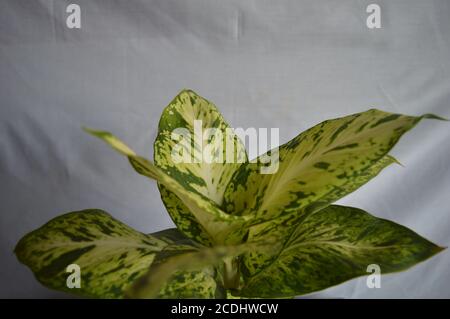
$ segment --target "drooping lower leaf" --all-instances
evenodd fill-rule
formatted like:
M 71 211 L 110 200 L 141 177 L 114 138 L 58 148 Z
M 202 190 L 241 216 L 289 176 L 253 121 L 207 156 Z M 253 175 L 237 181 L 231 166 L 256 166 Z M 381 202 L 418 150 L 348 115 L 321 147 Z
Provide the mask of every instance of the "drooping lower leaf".
M 404 270 L 440 252 L 443 248 L 436 245 L 407 228 L 390 221 L 374 217 L 361 209 L 332 205 L 324 209 L 308 216 L 287 236 L 283 248 L 269 261 L 265 258 L 257 265 L 257 259 L 244 260 L 242 267 L 245 280 L 245 285 L 239 294 L 245 297 L 278 297 L 300 295 L 324 289 L 338 284 L 358 276 L 367 275 L 367 267 L 372 264 L 379 265 L 382 274 Z
M 214 104 L 189 90 L 182 90 L 163 111 L 159 124 L 157 137 L 154 143 L 154 160 L 156 165 L 192 192 L 196 192 L 210 199 L 220 207 L 223 201 L 223 194 L 233 174 L 247 158 L 244 146 L 226 122 Z M 208 240 L 203 227 L 197 220 L 192 212 L 175 194 L 159 183 L 161 197 L 168 211 L 176 225 L 186 234 L 192 233 L 190 237 L 208 245 Z
M 84 296 L 103 298 L 122 298 L 126 289 L 137 279 L 147 272 L 155 257 L 164 247 L 186 238 L 176 229 L 168 230 L 149 235 L 138 232 L 115 219 L 109 213 L 96 209 L 90 209 L 66 214 L 54 219 L 22 238 L 15 248 L 15 252 L 19 260 L 30 268 L 38 280 L 49 288 L 65 291 Z M 71 273 L 66 271 L 67 267 L 72 264 L 78 265 L 80 270 L 80 288 L 69 288 L 66 281 Z
M 192 191 L 191 187 L 173 177 L 170 171 L 167 173 L 155 165 L 150 161 L 138 155 L 116 137 L 108 132 L 89 129 L 84 129 L 89 133 L 101 139 L 111 146 L 120 153 L 127 156 L 134 169 L 140 174 L 156 180 L 168 190 L 177 196 L 189 210 L 192 214 L 199 225 L 198 232 L 193 232 L 189 224 L 183 224 L 179 225 L 180 231 L 190 238 L 196 241 L 207 245 L 211 243 L 220 244 L 227 242 L 232 243 L 240 242 L 245 235 L 245 231 L 241 229 L 243 224 L 251 218 L 250 216 L 233 216 L 222 211 L 216 203 L 207 197 L 200 193 Z

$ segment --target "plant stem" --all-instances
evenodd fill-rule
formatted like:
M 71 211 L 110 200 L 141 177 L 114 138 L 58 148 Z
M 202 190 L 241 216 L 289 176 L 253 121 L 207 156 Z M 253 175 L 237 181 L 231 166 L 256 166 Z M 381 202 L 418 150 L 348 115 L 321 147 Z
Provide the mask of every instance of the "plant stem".
M 224 288 L 229 289 L 238 289 L 240 280 L 237 258 L 233 257 L 228 257 L 224 259 L 223 270 L 223 280 Z

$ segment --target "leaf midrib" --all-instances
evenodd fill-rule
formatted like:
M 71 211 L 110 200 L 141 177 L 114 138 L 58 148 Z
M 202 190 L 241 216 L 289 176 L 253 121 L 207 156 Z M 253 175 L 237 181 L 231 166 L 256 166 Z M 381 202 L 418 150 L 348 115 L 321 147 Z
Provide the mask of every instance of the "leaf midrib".
M 52 242 L 52 244 L 44 244 L 40 246 L 43 248 L 62 248 L 70 246 L 76 247 L 78 246 L 95 245 L 99 247 L 110 246 L 121 247 L 144 248 L 149 249 L 151 248 L 156 249 L 151 246 L 147 244 L 137 244 L 125 241 L 115 240 L 95 240 L 91 241 L 73 242 L 74 241 L 66 242 Z M 168 245 L 164 243 L 163 245 L 157 247 L 161 249 Z M 158 249 L 154 251 L 159 251 Z

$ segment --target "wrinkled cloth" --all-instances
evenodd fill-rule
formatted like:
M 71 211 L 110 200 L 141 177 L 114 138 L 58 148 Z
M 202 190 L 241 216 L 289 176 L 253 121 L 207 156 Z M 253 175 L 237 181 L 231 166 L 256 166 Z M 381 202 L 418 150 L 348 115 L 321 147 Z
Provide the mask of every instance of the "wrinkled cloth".
M 158 121 L 162 110 L 181 89 L 190 88 L 215 103 L 233 127 L 280 128 L 280 143 L 284 143 L 311 126 L 324 120 L 374 108 L 413 115 L 431 112 L 450 119 L 450 1 L 389 0 L 349 1 L 249 0 L 245 1 L 175 0 L 148 1 L 100 0 L 53 1 L 3 0 L 0 4 L 0 197 L 2 206 L 0 214 L 0 244 L 0 297 L 63 297 L 68 295 L 47 289 L 36 281 L 29 269 L 19 263 L 12 252 L 15 244 L 23 235 L 62 213 L 88 208 L 100 208 L 143 233 L 174 227 L 162 203 L 155 183 L 134 173 L 126 161 L 103 144 L 82 132 L 82 125 L 112 131 L 141 154 L 151 157 Z M 425 120 L 401 140 L 392 152 L 405 167 L 395 165 L 387 168 L 375 179 L 338 203 L 364 208 L 376 216 L 392 220 L 408 227 L 441 246 L 450 246 L 450 128 L 449 123 Z M 404 272 L 383 276 L 380 289 L 368 289 L 365 277 L 307 296 L 333 298 L 450 298 L 450 253 L 446 251 Z M 368 30 L 366 7 L 373 2 L 380 4 L 382 28 Z M 81 29 L 68 29 L 66 7 L 71 2 L 81 6 Z

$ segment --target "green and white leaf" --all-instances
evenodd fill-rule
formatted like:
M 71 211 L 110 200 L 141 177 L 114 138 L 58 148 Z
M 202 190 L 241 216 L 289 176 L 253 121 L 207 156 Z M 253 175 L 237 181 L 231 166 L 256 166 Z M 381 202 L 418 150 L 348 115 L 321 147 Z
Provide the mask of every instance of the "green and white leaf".
M 279 253 L 269 263 L 265 261 L 256 267 L 244 262 L 242 266 L 245 282 L 244 288 L 239 292 L 242 297 L 280 297 L 300 295 L 309 293 L 330 287 L 359 276 L 367 275 L 367 265 L 378 264 L 383 274 L 404 270 L 430 257 L 444 249 L 425 239 L 409 229 L 393 222 L 375 217 L 360 209 L 349 207 L 332 205 L 306 217 L 288 237 Z
M 390 155 L 386 155 L 373 165 L 363 170 L 356 176 L 347 180 L 344 184 L 339 187 L 334 188 L 326 195 L 326 200 L 314 202 L 306 207 L 306 209 L 300 209 L 296 212 L 290 213 L 268 221 L 263 221 L 254 225 L 249 228 L 249 233 L 248 237 L 256 240 L 270 236 L 279 240 L 284 241 L 286 235 L 290 233 L 292 227 L 296 227 L 306 216 L 319 210 L 349 193 L 363 185 L 376 176 L 386 167 L 394 163 L 399 163 L 396 159 Z M 257 259 L 261 259 L 261 257 L 258 253 Z M 247 258 L 251 259 L 251 253 Z M 249 223 L 255 222 L 252 219 Z
M 161 277 L 158 281 L 158 287 L 149 288 L 156 292 L 152 297 L 165 299 L 206 298 L 225 298 L 225 291 L 222 285 L 215 268 L 211 266 L 201 268 L 190 271 L 186 269 L 177 272 L 172 276 Z M 171 242 L 158 253 L 153 261 L 152 265 L 160 264 L 170 256 L 178 253 L 198 250 L 202 247 L 181 234 L 179 230 L 175 228 L 152 234 L 153 235 Z M 128 293 L 128 297 L 133 297 Z M 144 276 L 147 275 L 148 269 Z M 130 291 L 133 286 L 129 287 Z M 138 279 L 135 283 L 140 281 Z
M 190 90 L 184 90 L 164 109 L 159 123 L 158 134 L 154 144 L 154 158 L 155 164 L 189 190 L 202 195 L 221 207 L 225 190 L 233 174 L 247 158 L 244 146 L 226 122 L 214 104 L 208 101 Z M 162 200 L 176 225 L 188 236 L 198 241 L 208 245 L 210 242 L 203 226 L 199 224 L 193 213 L 175 194 L 159 183 Z
M 359 187 L 377 174 L 386 165 L 392 162 L 393 158 L 382 160 L 403 134 L 412 128 L 423 118 L 439 118 L 429 114 L 418 117 L 388 113 L 371 108 L 371 110 L 336 119 L 325 121 L 307 130 L 279 148 L 279 164 L 277 173 L 266 175 L 260 173 L 260 164 L 246 163 L 236 172 L 225 193 L 224 206 L 226 211 L 244 215 L 256 215 L 255 223 L 271 220 L 294 212 L 298 217 L 305 211 L 312 211 L 322 208 Z M 380 169 L 370 169 L 375 165 L 381 165 Z
M 53 219 L 41 227 L 23 237 L 16 246 L 15 252 L 19 260 L 30 268 L 38 280 L 47 287 L 89 297 L 108 298 L 122 298 L 126 289 L 132 285 L 134 281 L 147 272 L 157 253 L 167 246 L 187 239 L 176 229 L 167 230 L 150 235 L 141 233 L 113 218 L 109 213 L 96 209 L 89 209 L 81 211 L 68 213 Z M 71 264 L 79 265 L 81 272 L 81 288 L 68 288 L 66 282 L 70 274 L 66 269 Z
M 128 291 L 129 296 L 135 298 L 153 298 L 159 295 L 161 291 L 168 292 L 172 295 L 183 297 L 187 290 L 190 296 L 195 296 L 198 294 L 204 296 L 226 298 L 226 292 L 207 285 L 196 285 L 196 278 L 186 278 L 184 274 L 187 272 L 194 274 L 199 271 L 203 274 L 209 274 L 211 277 L 222 278 L 222 274 L 216 273 L 216 267 L 220 265 L 224 260 L 229 259 L 250 251 L 258 247 L 262 250 L 268 249 L 266 244 L 247 243 L 233 246 L 220 246 L 199 248 L 193 245 L 185 244 L 176 244 L 168 246 L 158 255 L 147 274 L 141 277 Z M 169 281 L 171 284 L 169 288 L 164 288 L 165 283 Z
M 200 193 L 194 191 L 185 183 L 173 177 L 170 171 L 166 172 L 162 169 L 156 166 L 150 161 L 138 155 L 116 137 L 108 132 L 89 129 L 84 129 L 89 133 L 101 139 L 111 146 L 120 153 L 127 156 L 134 169 L 140 174 L 156 180 L 168 190 L 177 196 L 190 211 L 201 228 L 201 232 L 193 232 L 191 228 L 179 227 L 180 231 L 190 238 L 198 242 L 205 243 L 207 238 L 207 244 L 211 243 L 215 244 L 232 243 L 240 242 L 245 235 L 245 231 L 241 226 L 252 217 L 248 216 L 234 216 L 226 213 L 212 200 Z

